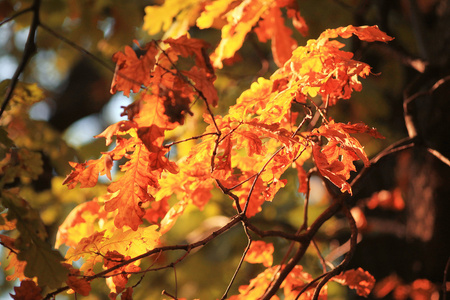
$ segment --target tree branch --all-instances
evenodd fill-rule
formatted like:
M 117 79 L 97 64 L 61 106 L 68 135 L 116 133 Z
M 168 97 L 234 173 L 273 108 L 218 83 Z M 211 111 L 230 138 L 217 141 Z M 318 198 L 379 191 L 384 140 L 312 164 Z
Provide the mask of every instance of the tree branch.
M 13 95 L 14 90 L 18 82 L 20 76 L 31 58 L 37 50 L 36 44 L 35 42 L 37 29 L 40 24 L 39 14 L 41 1 L 39 0 L 34 0 L 32 6 L 25 10 L 21 14 L 25 12 L 31 11 L 33 12 L 33 16 L 25 46 L 21 61 L 18 66 L 16 70 L 6 91 L 5 97 L 3 101 L 2 105 L 0 109 L 0 119 Z M 12 17 L 18 16 L 17 15 Z

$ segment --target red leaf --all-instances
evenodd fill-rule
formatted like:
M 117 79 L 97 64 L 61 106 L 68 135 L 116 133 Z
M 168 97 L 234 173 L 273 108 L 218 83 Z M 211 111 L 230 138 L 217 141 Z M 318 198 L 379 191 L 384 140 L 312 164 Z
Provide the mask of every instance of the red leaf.
M 126 265 L 115 270 L 109 273 L 109 275 L 114 275 L 111 277 L 113 283 L 115 287 L 115 292 L 118 293 L 122 292 L 124 290 L 130 276 L 127 272 L 136 272 L 142 270 L 138 267 L 132 263 L 127 265 Z M 115 251 L 109 251 L 105 254 L 104 259 L 104 268 L 111 268 L 131 258 L 128 256 L 126 257 L 114 250 Z
M 321 147 L 316 144 L 313 147 L 313 156 L 319 171 L 322 175 L 329 180 L 334 184 L 341 189 L 342 192 L 346 192 L 352 193 L 350 184 L 347 183 L 347 177 L 344 171 L 345 167 L 343 163 L 338 160 L 336 160 L 331 157 L 327 157 L 326 153 L 321 152 Z
M 143 50 L 146 50 L 146 54 L 138 58 L 134 50 L 130 47 L 126 45 L 124 52 L 118 52 L 113 55 L 113 61 L 116 62 L 116 70 L 111 87 L 111 92 L 112 94 L 122 90 L 125 96 L 129 96 L 131 90 L 135 93 L 139 91 L 142 85 L 147 86 L 151 83 L 150 73 L 153 69 L 156 62 L 155 58 L 158 50 L 153 43 L 149 43 Z
M 272 7 L 259 23 L 259 27 L 255 29 L 259 39 L 263 42 L 267 41 L 268 39 L 272 39 L 272 51 L 275 63 L 280 67 L 292 56 L 292 51 L 297 47 L 297 43 L 291 36 L 292 32 L 289 28 L 285 26 L 283 17 L 279 8 L 277 7 Z
M 218 102 L 218 98 L 217 91 L 214 86 L 213 83 L 215 79 L 215 76 L 212 76 L 203 69 L 200 69 L 195 66 L 190 69 L 190 70 L 186 72 L 181 72 L 195 82 L 195 87 L 201 92 L 210 105 L 216 106 Z
M 159 127 L 155 125 L 152 125 L 148 127 L 140 127 L 137 132 L 138 136 L 150 152 L 159 152 L 164 141 L 164 130 Z
M 180 55 L 184 57 L 194 56 L 195 60 L 197 66 L 208 71 L 213 75 L 214 72 L 210 62 L 209 58 L 206 54 L 205 49 L 209 47 L 209 46 L 205 41 L 198 39 L 193 38 L 189 38 L 185 35 L 184 35 L 176 39 L 170 38 L 163 41 L 170 45 L 172 49 L 176 51 Z
M 365 26 L 355 27 L 351 25 L 345 27 L 341 27 L 334 29 L 329 29 L 325 31 L 320 35 L 319 39 L 324 39 L 335 38 L 339 36 L 343 38 L 349 38 L 353 34 L 357 36 L 361 40 L 369 42 L 379 41 L 383 42 L 387 42 L 393 40 L 393 38 L 389 36 L 378 28 L 376 25 L 372 26 Z
M 371 292 L 375 284 L 375 280 L 373 276 L 368 272 L 360 268 L 354 270 L 349 270 L 344 272 L 339 275 L 335 276 L 332 280 L 337 282 L 343 285 L 346 285 L 353 289 L 356 289 L 357 294 L 361 296 L 367 297 Z
M 14 295 L 10 294 L 13 299 L 18 300 L 27 300 L 31 299 L 36 300 L 43 299 L 43 298 L 41 294 L 41 288 L 37 286 L 35 282 L 30 280 L 24 280 L 19 287 L 14 287 L 15 294 Z

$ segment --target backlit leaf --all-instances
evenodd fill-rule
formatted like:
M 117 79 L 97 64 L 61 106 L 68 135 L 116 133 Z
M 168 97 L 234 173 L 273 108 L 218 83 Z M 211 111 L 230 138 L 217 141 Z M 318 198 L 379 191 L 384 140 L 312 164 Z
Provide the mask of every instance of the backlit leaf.
M 273 244 L 269 243 L 265 243 L 264 241 L 254 241 L 253 243 L 252 241 L 250 248 L 247 253 L 244 260 L 250 263 L 262 263 L 266 267 L 271 267 L 273 262 L 273 258 L 272 253 L 273 255 L 274 249 Z
M 151 82 L 150 74 L 156 62 L 155 57 L 158 51 L 153 43 L 149 43 L 143 50 L 147 52 L 138 58 L 135 51 L 130 46 L 125 46 L 124 52 L 118 52 L 113 55 L 113 60 L 116 64 L 116 69 L 113 81 L 111 87 L 111 93 L 113 94 L 122 90 L 125 96 L 129 96 L 130 91 L 137 93 L 140 89 L 142 85 L 146 86 Z
M 360 268 L 356 269 L 350 270 L 344 272 L 339 275 L 335 276 L 332 280 L 356 290 L 357 294 L 361 296 L 367 297 L 371 292 L 375 284 L 375 280 L 373 276 L 366 271 Z

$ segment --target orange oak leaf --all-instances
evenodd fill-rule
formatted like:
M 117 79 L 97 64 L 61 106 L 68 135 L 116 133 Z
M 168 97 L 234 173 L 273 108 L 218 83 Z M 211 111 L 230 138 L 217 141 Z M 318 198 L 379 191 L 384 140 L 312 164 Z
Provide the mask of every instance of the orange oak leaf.
M 210 47 L 204 40 L 192 38 L 188 38 L 186 34 L 176 39 L 171 38 L 164 40 L 164 43 L 169 44 L 174 51 L 178 54 L 184 57 L 193 56 L 195 60 L 195 65 L 208 72 L 210 76 L 214 77 L 214 71 L 212 67 L 208 55 L 207 57 L 205 50 Z
M 341 27 L 334 29 L 327 29 L 320 35 L 319 39 L 324 39 L 335 38 L 339 36 L 343 38 L 348 38 L 352 36 L 352 34 L 356 35 L 359 39 L 364 41 L 371 42 L 379 41 L 383 42 L 387 42 L 393 40 L 393 38 L 389 36 L 378 28 L 376 25 L 372 26 L 365 26 L 355 27 L 351 25 L 345 27 Z
M 276 7 L 272 7 L 267 13 L 263 15 L 262 19 L 259 21 L 258 26 L 255 30 L 261 42 L 265 42 L 269 39 L 273 39 L 271 43 L 273 56 L 275 62 L 280 68 L 291 56 L 293 50 L 297 47 L 297 43 L 291 36 L 292 32 L 289 28 L 285 26 L 280 8 Z
M 149 152 L 159 152 L 161 146 L 164 141 L 164 132 L 165 130 L 153 124 L 147 127 L 140 127 L 137 132 L 139 139 L 143 142 Z
M 292 19 L 293 23 L 293 25 L 303 36 L 307 36 L 308 34 L 309 29 L 308 26 L 298 10 L 299 9 L 288 8 L 287 12 L 287 16 Z
M 277 271 L 277 265 L 266 269 L 256 277 L 250 280 L 250 283 L 247 285 L 243 285 L 239 287 L 239 295 L 234 295 L 229 298 L 231 300 L 253 300 L 260 299 L 261 297 L 272 282 L 274 277 Z M 270 300 L 279 300 L 279 297 L 275 295 Z
M 236 0 L 216 0 L 218 1 L 213 1 L 207 4 L 199 17 L 196 21 L 196 25 L 201 29 L 209 28 L 214 27 L 215 20 L 219 18 L 224 16 L 224 15 L 229 9 L 230 4 Z
M 63 264 L 69 271 L 70 272 L 66 281 L 67 285 L 71 288 L 72 292 L 68 291 L 69 294 L 74 292 L 80 294 L 84 296 L 88 296 L 91 290 L 91 287 L 89 282 L 84 278 L 80 276 L 80 270 L 73 268 L 72 265 L 68 264 Z
M 250 263 L 262 263 L 266 267 L 271 267 L 273 262 L 273 257 L 274 247 L 272 243 L 266 243 L 263 241 L 255 241 L 253 242 L 252 242 L 250 247 L 246 255 L 244 260 Z
M 82 163 L 68 162 L 74 169 L 65 179 L 63 183 L 67 185 L 69 189 L 73 189 L 79 182 L 81 188 L 93 187 L 97 184 L 99 173 L 103 175 L 107 173 L 110 174 L 108 168 L 110 165 L 107 157 L 108 162 L 105 161 L 105 158 L 101 158 L 96 160 L 90 160 L 86 162 Z
M 148 207 L 144 207 L 145 211 L 145 214 L 143 218 L 145 219 L 152 224 L 160 224 L 161 218 L 162 220 L 167 213 L 170 208 L 167 198 L 165 198 L 160 200 L 151 202 L 148 203 Z M 157 197 L 156 195 L 155 198 Z
M 129 287 L 123 291 L 121 295 L 121 300 L 133 300 L 133 288 L 131 287 Z
M 281 286 L 284 290 L 285 299 L 296 299 L 300 291 L 313 279 L 311 275 L 303 270 L 303 267 L 300 265 L 296 265 L 291 272 L 290 272 Z M 314 292 L 314 286 L 311 286 L 297 299 L 306 300 L 312 299 Z M 321 289 L 318 299 L 321 300 L 327 300 L 327 290 L 326 286 Z
M 383 138 L 374 128 L 370 128 L 365 125 L 360 123 L 356 124 L 349 124 L 336 123 L 332 120 L 328 123 L 324 124 L 312 133 L 313 135 L 322 136 L 327 138 L 328 140 L 333 141 L 341 146 L 341 148 L 347 151 L 353 152 L 355 154 L 364 162 L 365 166 L 369 166 L 369 161 L 361 145 L 358 140 L 350 135 L 350 133 L 367 133 L 375 137 L 379 138 Z
M 141 270 L 140 267 L 135 265 L 132 263 L 127 265 L 126 265 L 115 270 L 109 273 L 113 277 L 110 277 L 113 285 L 113 292 L 118 293 L 122 292 L 124 290 L 130 276 L 127 272 L 136 272 Z M 125 256 L 116 251 L 108 251 L 104 256 L 104 267 L 108 269 L 113 267 L 131 258 L 129 256 Z
M 350 171 L 356 171 L 353 161 L 360 159 L 363 161 L 365 166 L 369 166 L 369 160 L 358 140 L 348 134 L 357 132 L 364 133 L 368 133 L 375 137 L 382 137 L 377 131 L 362 124 L 358 124 L 354 125 L 350 124 L 335 123 L 332 120 L 313 131 L 312 135 L 321 136 L 325 137 L 329 140 L 328 144 L 322 147 L 317 144 L 313 145 L 313 155 L 320 173 L 338 187 L 344 192 L 352 193 L 350 185 L 347 182 L 350 176 Z
M 42 295 L 41 294 L 41 288 L 37 286 L 35 282 L 30 280 L 23 280 L 20 285 L 19 287 L 14 287 L 15 294 L 10 294 L 13 299 L 18 300 L 24 300 L 29 299 L 38 300 L 43 299 Z
M 12 252 L 10 252 L 7 257 L 9 260 L 8 264 L 5 268 L 4 270 L 7 271 L 14 269 L 14 273 L 10 274 L 11 275 L 6 276 L 6 280 L 11 281 L 18 279 L 22 281 L 26 279 L 28 279 L 25 275 L 24 273 L 27 262 L 25 261 L 18 260 L 17 255 L 16 253 Z
M 136 124 L 130 121 L 120 121 L 116 123 L 109 126 L 101 133 L 93 137 L 97 138 L 102 137 L 106 139 L 106 145 L 108 146 L 111 144 L 113 136 L 120 135 L 125 135 L 132 128 L 136 128 Z
M 196 89 L 198 89 L 206 99 L 210 105 L 216 106 L 218 102 L 218 98 L 217 91 L 213 84 L 216 76 L 212 77 L 209 73 L 207 73 L 205 69 L 200 69 L 196 66 L 194 66 L 189 71 L 181 72 L 186 76 L 193 81 L 194 81 Z
M 92 274 L 92 270 L 96 264 L 102 261 L 105 254 L 114 251 L 125 256 L 135 257 L 144 253 L 154 248 L 159 244 L 159 240 L 161 235 L 157 230 L 158 227 L 154 225 L 146 227 L 140 227 L 136 230 L 130 229 L 125 230 L 121 229 L 116 229 L 111 233 L 111 228 L 100 232 L 96 232 L 89 236 L 82 238 L 78 244 L 68 250 L 66 254 L 66 258 L 69 263 L 83 258 L 85 262 L 80 269 L 85 274 Z
M 157 187 L 158 185 L 157 179 L 159 176 L 159 172 L 153 173 L 149 168 L 151 162 L 150 153 L 143 144 L 136 144 L 133 154 L 129 154 L 129 160 L 121 168 L 125 173 L 119 180 L 111 183 L 108 188 L 109 193 L 106 198 L 105 209 L 109 213 L 118 210 L 114 223 L 119 229 L 126 225 L 136 230 L 141 223 L 145 212 L 141 204 L 153 200 L 153 196 L 148 193 L 148 186 Z
M 135 51 L 130 47 L 126 45 L 124 52 L 118 52 L 113 55 L 113 60 L 116 64 L 116 69 L 111 87 L 111 92 L 112 94 L 122 90 L 125 96 L 129 96 L 130 92 L 131 91 L 135 93 L 139 91 L 142 85 L 146 86 L 150 84 L 151 80 L 150 74 L 155 65 L 156 61 L 155 57 L 158 51 L 154 43 L 150 43 L 140 50 L 146 51 L 146 53 L 138 58 Z
M 344 272 L 339 275 L 335 276 L 332 280 L 356 290 L 357 294 L 361 296 L 367 297 L 371 292 L 375 284 L 375 280 L 373 276 L 369 273 L 360 268 L 354 270 L 349 270 Z
M 178 124 L 169 121 L 169 117 L 166 111 L 165 103 L 166 99 L 158 94 L 158 95 L 151 94 L 147 93 L 141 93 L 137 95 L 137 96 L 135 101 L 126 108 L 125 114 L 135 123 L 140 127 L 144 127 L 154 125 L 162 129 L 169 130 L 174 129 Z
M 272 3 L 260 0 L 252 0 L 250 1 L 243 1 L 227 14 L 227 24 L 222 27 L 222 31 L 221 40 L 215 51 L 211 57 L 214 67 L 219 68 L 223 67 L 222 60 L 233 57 L 237 51 L 242 47 L 245 37 L 249 33 L 259 20 L 262 15 L 267 11 L 271 4 Z
M 299 183 L 299 187 L 298 192 L 301 193 L 306 194 L 307 192 L 308 187 L 307 182 L 307 175 L 303 167 L 303 165 L 295 163 L 295 166 L 297 170 L 298 179 Z
M 340 188 L 342 192 L 348 192 L 352 194 L 351 186 L 347 181 L 350 177 L 350 171 L 357 171 L 352 161 L 358 160 L 358 156 L 354 152 L 343 149 L 334 141 L 330 141 L 326 146 L 322 147 L 318 146 L 317 144 L 313 145 L 313 156 L 319 171 L 321 175 L 330 180 L 335 185 Z
M 75 246 L 83 237 L 88 236 L 94 233 L 95 227 L 93 223 L 93 219 L 101 219 L 106 220 L 106 212 L 100 206 L 97 201 L 93 200 L 80 204 L 71 211 L 64 221 L 59 227 L 56 238 L 55 244 L 55 248 L 59 248 L 60 245 L 65 244 L 68 246 Z
M 179 216 L 183 214 L 187 206 L 188 202 L 182 200 L 172 206 L 161 222 L 159 233 L 160 232 L 162 236 L 164 234 L 172 228 L 176 221 Z

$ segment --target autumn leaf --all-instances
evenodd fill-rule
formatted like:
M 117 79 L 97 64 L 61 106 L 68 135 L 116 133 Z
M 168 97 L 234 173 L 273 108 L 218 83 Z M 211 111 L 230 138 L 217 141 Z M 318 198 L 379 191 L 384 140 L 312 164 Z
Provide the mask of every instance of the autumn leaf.
M 253 0 L 249 1 L 243 1 L 232 10 L 232 13 L 227 14 L 227 23 L 222 29 L 221 40 L 215 51 L 211 57 L 214 67 L 219 68 L 223 67 L 222 61 L 235 55 L 236 51 L 242 47 L 245 37 L 249 33 L 269 7 L 271 4 L 260 0 Z
M 111 180 L 111 176 L 110 172 L 112 167 L 112 160 L 110 155 L 103 155 L 100 159 L 94 160 L 90 160 L 86 162 L 82 163 L 68 162 L 74 169 L 65 179 L 63 183 L 64 185 L 68 185 L 68 189 L 73 189 L 79 182 L 81 188 L 86 188 L 93 187 L 97 184 L 99 175 L 106 175 Z
M 116 123 L 109 126 L 101 133 L 93 137 L 98 138 L 102 137 L 106 139 L 106 144 L 108 147 L 111 143 L 113 137 L 119 135 L 125 135 L 130 129 L 135 128 L 137 127 L 135 123 L 130 121 L 120 121 Z
M 142 50 L 146 51 L 146 53 L 138 58 L 135 51 L 130 47 L 126 45 L 124 52 L 118 52 L 113 55 L 113 60 L 116 64 L 116 69 L 111 87 L 111 93 L 114 94 L 118 91 L 123 91 L 125 96 L 129 96 L 131 91 L 135 93 L 139 91 L 142 85 L 146 86 L 150 84 L 151 81 L 150 74 L 156 62 L 156 55 L 158 50 L 153 43 L 148 43 Z
M 273 257 L 272 255 L 274 251 L 274 248 L 272 243 L 266 243 L 263 241 L 255 241 L 253 242 L 252 242 L 250 247 L 246 255 L 244 260 L 250 263 L 262 263 L 266 267 L 271 267 L 273 262 Z
M 377 41 L 386 42 L 393 40 L 393 38 L 389 36 L 378 28 L 376 25 L 372 26 L 363 26 L 355 27 L 351 25 L 345 27 L 341 27 L 334 29 L 327 29 L 320 35 L 319 39 L 324 39 L 335 38 L 339 36 L 343 38 L 349 38 L 353 34 L 357 36 L 361 40 L 369 42 L 373 42 Z
M 90 284 L 86 279 L 81 276 L 80 275 L 81 272 L 77 269 L 73 268 L 72 265 L 68 264 L 63 264 L 69 271 L 70 272 L 68 277 L 66 281 L 67 285 L 73 290 L 68 292 L 69 294 L 74 292 L 80 294 L 84 296 L 88 296 L 91 290 L 91 288 Z
M 280 287 L 284 288 L 284 293 L 285 299 L 296 299 L 300 291 L 313 279 L 311 275 L 305 271 L 301 265 L 296 265 L 293 269 L 288 275 L 285 280 Z M 305 300 L 312 299 L 314 291 L 314 286 L 311 286 L 307 289 L 306 289 L 299 299 Z M 327 290 L 326 285 L 320 292 L 318 299 L 321 300 L 327 300 Z
M 21 261 L 17 259 L 17 254 L 13 252 L 10 252 L 8 256 L 9 262 L 7 266 L 6 266 L 4 270 L 7 271 L 14 269 L 14 272 L 6 277 L 6 280 L 11 281 L 18 279 L 22 281 L 28 279 L 28 278 L 24 273 L 25 268 L 26 264 L 26 261 Z
M 112 287 L 112 292 L 116 293 L 120 293 L 124 290 L 130 276 L 127 272 L 137 272 L 142 269 L 132 263 L 127 265 L 126 265 L 112 271 L 111 273 L 113 276 L 108 278 L 108 280 L 112 281 L 113 286 Z M 122 262 L 130 259 L 130 256 L 125 256 L 116 251 L 108 251 L 104 256 L 104 267 L 108 269 L 114 267 Z
M 279 7 L 272 7 L 267 14 L 263 15 L 262 19 L 259 21 L 258 26 L 255 31 L 260 41 L 264 42 L 271 38 L 272 53 L 275 62 L 280 68 L 291 56 L 293 51 L 297 46 L 297 42 L 291 37 L 292 33 L 292 30 L 285 26 L 281 11 Z
M 361 296 L 367 297 L 371 292 L 374 286 L 375 282 L 374 277 L 367 272 L 360 268 L 354 270 L 349 270 L 344 272 L 339 275 L 335 276 L 332 280 L 356 290 L 357 294 Z
M 14 245 L 17 255 L 18 261 L 26 262 L 23 272 L 24 276 L 30 278 L 37 277 L 38 283 L 42 286 L 46 285 L 52 288 L 58 288 L 67 276 L 68 270 L 61 265 L 63 258 L 61 254 L 55 250 L 45 241 L 47 234 L 44 226 L 37 211 L 33 209 L 29 206 L 28 202 L 21 198 L 13 191 L 4 189 L 2 192 L 2 205 L 8 209 L 8 220 L 15 219 L 17 228 L 20 234 Z M 15 272 L 19 273 L 19 268 L 16 268 Z M 20 263 L 20 267 L 24 266 Z
M 172 50 L 179 55 L 183 57 L 187 57 L 192 56 L 195 60 L 195 65 L 199 68 L 205 70 L 209 75 L 215 79 L 214 72 L 211 65 L 209 58 L 206 54 L 205 50 L 209 47 L 209 44 L 204 41 L 200 39 L 188 38 L 186 34 L 177 38 L 169 38 L 163 41 L 164 43 L 169 44 Z
M 212 106 L 216 106 L 218 102 L 218 98 L 217 91 L 214 86 L 213 83 L 215 79 L 215 76 L 213 77 L 206 72 L 205 69 L 199 69 L 196 65 L 188 71 L 182 73 L 194 82 L 196 89 L 198 89 L 206 99 L 208 103 L 212 105 Z
M 41 288 L 37 286 L 35 282 L 30 280 L 23 280 L 20 285 L 19 287 L 14 287 L 15 294 L 10 294 L 13 299 L 18 300 L 24 300 L 29 299 L 38 300 L 43 299 L 41 292 L 42 292 Z
M 247 285 L 241 285 L 239 288 L 239 295 L 234 295 L 229 298 L 231 300 L 243 300 L 250 299 L 254 300 L 259 299 L 263 295 L 276 274 L 277 270 L 277 265 L 266 269 L 256 277 L 250 280 L 250 283 Z M 273 296 L 270 300 L 279 300 L 279 296 Z
M 335 123 L 331 120 L 312 132 L 313 135 L 326 137 L 329 141 L 328 144 L 322 147 L 317 144 L 313 145 L 313 155 L 320 173 L 334 184 L 340 188 L 342 192 L 346 192 L 352 193 L 350 185 L 346 182 L 350 177 L 350 172 L 357 170 L 352 162 L 359 159 L 363 161 L 365 166 L 369 166 L 369 160 L 363 148 L 357 139 L 351 136 L 350 133 L 367 133 L 375 137 L 382 137 L 377 131 L 362 124 L 347 124 Z
M 179 201 L 179 202 L 172 206 L 163 219 L 162 219 L 159 232 L 160 232 L 162 236 L 164 234 L 172 228 L 176 221 L 179 216 L 182 215 L 188 203 L 185 201 Z
M 89 236 L 94 233 L 95 229 L 94 220 L 106 220 L 106 213 L 97 201 L 93 200 L 80 204 L 71 211 L 63 223 L 59 226 L 55 243 L 55 248 L 59 248 L 60 245 L 64 244 L 68 246 L 75 246 L 84 237 Z
M 328 179 L 335 185 L 340 188 L 341 192 L 348 192 L 351 194 L 352 192 L 350 184 L 346 181 L 350 175 L 350 171 L 354 170 L 355 168 L 352 161 L 359 158 L 352 152 L 345 152 L 347 155 L 347 166 L 342 162 L 338 160 L 340 153 L 344 153 L 335 143 L 331 143 L 322 153 L 322 148 L 316 144 L 313 147 L 313 156 L 318 169 L 322 176 Z
M 141 144 L 137 144 L 133 153 L 129 155 L 129 160 L 121 168 L 125 173 L 119 180 L 111 183 L 108 188 L 109 194 L 106 199 L 105 208 L 106 212 L 119 211 L 115 218 L 115 224 L 119 229 L 126 225 L 136 230 L 142 222 L 142 218 L 146 212 L 142 209 L 142 204 L 153 199 L 153 196 L 148 193 L 147 188 L 149 186 L 158 187 L 157 178 L 159 177 L 159 173 L 153 174 L 149 168 L 150 160 L 150 154 L 146 147 Z
M 194 17 L 194 18 L 198 15 L 201 1 L 195 0 L 166 0 L 162 6 L 149 6 L 145 7 L 145 12 L 143 28 L 146 31 L 151 35 L 155 35 L 161 31 L 165 32 L 169 31 L 171 37 L 177 37 L 186 33 L 190 23 L 185 20 Z
M 221 17 L 228 11 L 229 7 L 235 0 L 216 0 L 218 1 L 213 1 L 205 6 L 204 10 L 202 11 L 200 16 L 196 19 L 196 25 L 201 29 L 209 28 L 213 27 L 215 20 Z

